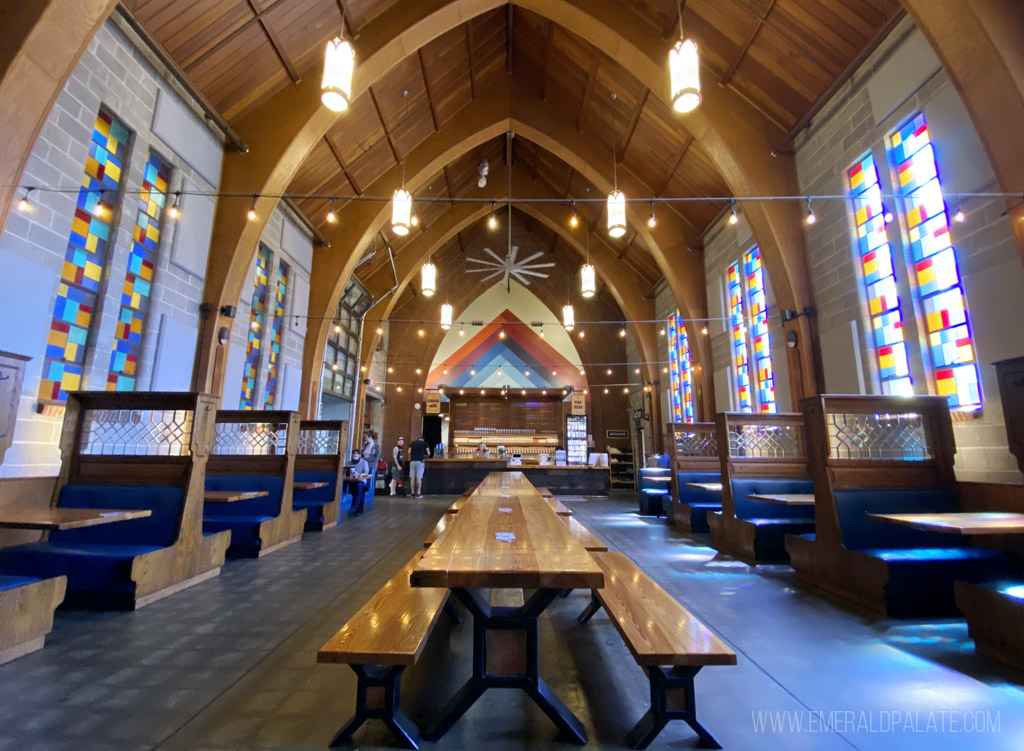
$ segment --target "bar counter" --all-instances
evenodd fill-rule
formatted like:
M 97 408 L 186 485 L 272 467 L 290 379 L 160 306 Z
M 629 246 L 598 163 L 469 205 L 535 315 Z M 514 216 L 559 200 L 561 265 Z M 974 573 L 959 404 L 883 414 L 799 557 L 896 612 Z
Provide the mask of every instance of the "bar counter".
M 546 487 L 552 494 L 607 495 L 610 487 L 610 471 L 607 467 L 595 468 L 580 465 L 560 466 L 546 466 L 528 465 L 508 467 L 505 459 L 479 458 L 441 458 L 426 460 L 422 492 L 427 495 L 437 494 L 456 495 L 477 486 L 490 472 L 521 471 L 534 486 Z

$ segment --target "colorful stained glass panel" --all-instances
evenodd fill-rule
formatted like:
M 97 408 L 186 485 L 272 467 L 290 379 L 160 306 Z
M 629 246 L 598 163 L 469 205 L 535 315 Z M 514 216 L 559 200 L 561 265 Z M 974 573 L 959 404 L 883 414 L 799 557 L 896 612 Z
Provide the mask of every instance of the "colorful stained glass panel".
M 730 302 L 730 322 L 732 330 L 734 369 L 739 411 L 750 412 L 754 409 L 750 385 L 746 324 L 744 313 L 743 288 L 740 277 L 740 263 L 736 261 L 729 266 L 727 272 L 728 293 Z
M 144 171 L 132 244 L 122 291 L 119 316 L 116 326 L 106 386 L 106 390 L 131 391 L 135 388 L 145 320 L 149 306 L 163 217 L 171 170 L 170 166 L 151 151 Z
M 772 364 L 768 318 L 761 252 L 756 246 L 744 255 L 744 271 L 750 311 L 754 363 L 757 382 L 759 407 L 762 413 L 775 413 L 777 409 L 774 387 L 774 374 Z
M 260 245 L 257 254 L 257 262 L 253 287 L 250 318 L 240 398 L 240 409 L 254 409 L 259 380 L 259 369 L 265 334 L 264 330 L 266 314 L 268 283 L 268 271 L 271 259 L 271 253 L 267 247 Z
M 692 376 L 688 340 L 683 320 L 678 312 L 670 316 L 667 329 L 670 366 L 670 399 L 672 415 L 675 422 L 694 422 L 694 411 L 692 387 Z
M 271 326 L 271 335 L 264 404 L 264 409 L 272 409 L 275 404 L 282 336 L 284 326 L 285 308 L 285 303 L 290 273 L 289 267 L 283 261 L 279 266 L 275 291 L 273 318 Z
M 108 254 L 108 246 L 115 201 L 128 152 L 130 133 L 127 127 L 106 110 L 101 108 L 93 129 L 83 177 L 78 192 L 73 220 L 45 352 L 38 398 L 47 401 L 66 401 L 68 391 L 81 388 L 88 337 L 93 324 L 97 297 Z
M 948 216 L 933 148 L 924 115 L 920 113 L 890 137 L 890 154 L 897 174 L 907 227 L 907 232 L 934 373 L 936 392 L 949 400 L 951 408 L 976 409 L 981 406 L 979 377 L 971 335 L 968 309 L 949 228 Z

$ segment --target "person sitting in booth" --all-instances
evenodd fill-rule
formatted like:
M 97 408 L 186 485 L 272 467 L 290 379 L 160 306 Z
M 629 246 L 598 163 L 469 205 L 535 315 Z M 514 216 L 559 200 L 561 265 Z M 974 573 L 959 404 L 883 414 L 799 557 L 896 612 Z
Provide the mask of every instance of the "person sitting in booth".
M 489 453 L 486 443 L 487 442 L 481 441 L 474 454 L 474 458 L 487 458 Z
M 362 453 L 355 449 L 352 453 L 351 462 L 346 471 L 346 478 L 351 481 L 351 485 L 353 489 L 353 499 L 350 514 L 354 515 L 363 513 L 365 496 L 370 475 L 370 468 Z

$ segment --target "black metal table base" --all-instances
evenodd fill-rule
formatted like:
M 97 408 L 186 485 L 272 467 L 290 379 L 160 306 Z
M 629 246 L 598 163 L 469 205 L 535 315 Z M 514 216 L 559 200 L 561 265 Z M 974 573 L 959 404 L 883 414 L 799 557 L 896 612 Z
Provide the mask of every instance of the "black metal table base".
M 567 740 L 580 745 L 588 741 L 583 725 L 538 675 L 538 617 L 558 595 L 561 589 L 539 589 L 520 607 L 492 607 L 473 590 L 453 588 L 452 592 L 473 616 L 474 641 L 472 671 L 471 677 L 455 695 L 444 710 L 440 721 L 424 735 L 429 740 L 439 740 L 488 689 L 497 688 L 521 689 L 527 693 L 560 730 Z M 525 645 L 520 664 L 511 666 L 508 673 L 493 673 L 488 671 L 488 635 L 497 632 L 518 632 Z M 499 655 L 494 655 L 496 664 Z
M 700 740 L 699 747 L 705 748 L 720 749 L 722 745 L 697 721 L 694 678 L 702 666 L 676 666 L 672 667 L 645 667 L 650 683 L 651 707 L 626 737 L 626 742 L 632 749 L 644 749 L 651 743 L 670 720 L 683 720 L 698 734 Z M 591 602 L 577 618 L 579 623 L 587 623 L 603 606 L 593 592 Z
M 399 707 L 401 675 L 405 666 L 389 666 L 359 665 L 350 665 L 358 677 L 356 711 L 354 715 L 334 737 L 329 745 L 335 747 L 351 744 L 352 736 L 368 719 L 380 719 L 396 737 L 403 748 L 418 749 L 418 730 L 413 722 L 406 717 Z

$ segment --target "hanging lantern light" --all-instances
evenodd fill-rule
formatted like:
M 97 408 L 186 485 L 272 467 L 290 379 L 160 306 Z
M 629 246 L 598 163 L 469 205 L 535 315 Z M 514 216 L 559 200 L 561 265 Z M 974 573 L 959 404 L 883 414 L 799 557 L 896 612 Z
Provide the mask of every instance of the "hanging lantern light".
M 581 268 L 581 295 L 585 298 L 592 298 L 596 293 L 596 274 L 594 266 L 589 263 L 585 263 Z
M 563 308 L 563 323 L 565 330 L 571 332 L 575 326 L 574 315 L 574 310 L 572 304 L 566 304 Z
M 448 303 L 444 303 L 441 307 L 441 316 L 440 323 L 442 330 L 449 330 L 452 324 L 453 310 L 452 306 Z
M 421 271 L 421 293 L 427 297 L 433 296 L 436 290 L 436 268 L 433 263 L 429 262 L 422 264 Z
M 322 92 L 321 97 L 322 103 L 329 109 L 335 112 L 345 111 L 348 107 L 351 94 L 351 86 L 354 69 L 354 51 L 349 41 L 337 36 L 326 45 L 323 74 L 321 88 Z
M 697 108 L 701 102 L 701 90 L 699 74 L 699 57 L 696 44 L 692 40 L 681 38 L 669 52 L 669 65 L 671 84 L 671 98 L 674 110 L 680 113 L 688 113 Z
M 408 234 L 410 230 L 411 221 L 412 201 L 411 194 L 403 188 L 395 191 L 393 199 L 392 222 L 392 228 L 396 235 L 404 236 Z
M 619 190 L 615 190 L 608 196 L 607 203 L 607 218 L 609 235 L 614 238 L 622 237 L 626 231 L 626 199 L 624 193 Z

